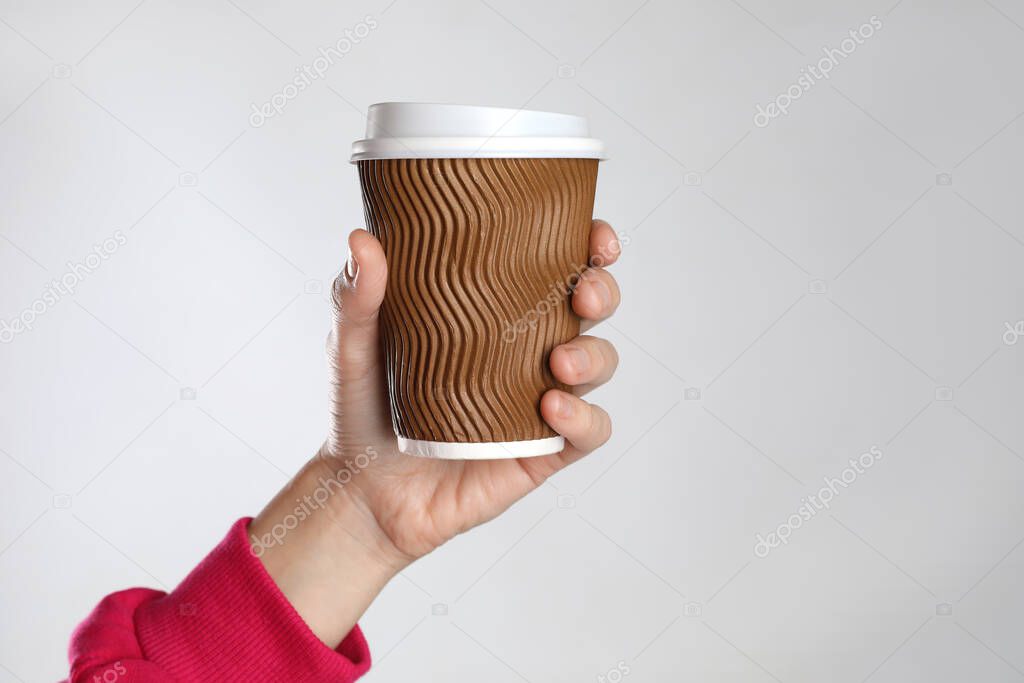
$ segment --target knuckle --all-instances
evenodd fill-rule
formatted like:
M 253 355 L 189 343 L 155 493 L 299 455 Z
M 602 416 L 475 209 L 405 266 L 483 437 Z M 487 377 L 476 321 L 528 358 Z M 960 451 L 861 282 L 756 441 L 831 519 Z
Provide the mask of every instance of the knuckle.
M 619 365 L 619 355 L 614 345 L 605 339 L 588 335 L 581 335 L 579 339 L 582 344 L 587 350 L 594 362 L 595 369 L 593 373 L 597 376 L 612 375 Z
M 612 294 L 612 302 L 613 308 L 618 306 L 620 300 L 621 294 L 616 278 L 606 271 L 601 271 L 605 283 L 609 288 Z
M 596 405 L 590 404 L 590 418 L 589 431 L 595 436 L 595 448 L 606 443 L 611 438 L 612 429 L 610 417 L 604 409 Z
M 619 355 L 615 346 L 607 340 L 602 339 L 600 346 L 606 373 L 609 375 L 614 374 L 618 367 L 619 363 Z
M 344 274 L 345 273 L 341 273 L 334 279 L 331 290 L 332 294 L 331 298 L 333 311 L 336 319 L 340 318 L 343 307 L 343 296 L 348 287 L 348 282 Z
M 615 264 L 622 250 L 622 243 L 612 227 L 608 222 L 600 219 L 595 219 L 592 224 L 591 239 L 591 257 L 595 265 L 601 265 L 605 266 Z

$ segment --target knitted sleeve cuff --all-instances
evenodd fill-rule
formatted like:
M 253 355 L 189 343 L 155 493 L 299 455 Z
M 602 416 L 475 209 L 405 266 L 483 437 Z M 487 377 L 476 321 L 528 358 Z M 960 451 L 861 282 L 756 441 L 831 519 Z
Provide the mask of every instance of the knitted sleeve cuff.
M 229 681 L 354 681 L 368 670 L 371 662 L 368 645 L 357 625 L 333 651 L 316 637 L 278 588 L 259 560 L 251 551 L 247 533 L 249 517 L 235 523 L 226 537 L 171 593 L 140 605 L 135 614 L 135 627 L 143 656 L 183 681 L 204 680 Z

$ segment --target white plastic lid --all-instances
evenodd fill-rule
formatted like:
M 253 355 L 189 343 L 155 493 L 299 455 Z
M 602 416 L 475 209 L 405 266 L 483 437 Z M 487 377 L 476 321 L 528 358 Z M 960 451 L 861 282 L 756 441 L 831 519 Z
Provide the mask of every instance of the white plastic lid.
M 390 102 L 371 105 L 368 112 L 366 138 L 353 143 L 351 161 L 399 158 L 466 158 L 470 157 L 535 158 L 605 158 L 603 142 L 590 137 L 587 121 L 583 117 L 565 114 L 484 106 Z

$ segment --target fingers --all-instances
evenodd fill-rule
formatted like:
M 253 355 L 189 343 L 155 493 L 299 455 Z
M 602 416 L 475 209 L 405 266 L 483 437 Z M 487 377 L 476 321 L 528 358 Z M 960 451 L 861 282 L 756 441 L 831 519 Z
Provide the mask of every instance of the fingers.
M 607 413 L 600 407 L 586 402 L 570 394 L 553 388 L 543 396 L 541 402 L 541 413 L 547 423 L 557 432 L 563 436 L 580 455 L 590 452 L 602 445 L 611 437 L 611 421 Z
M 573 309 L 583 320 L 581 327 L 583 331 L 590 329 L 597 323 L 609 317 L 619 305 L 620 293 L 616 280 L 603 269 L 617 261 L 622 248 L 621 243 L 611 226 L 605 220 L 593 220 L 589 240 L 589 269 L 582 274 L 580 281 L 575 288 L 572 298 Z
M 611 420 L 604 410 L 563 391 L 550 390 L 543 396 L 540 408 L 545 421 L 569 442 L 561 453 L 546 457 L 521 459 L 519 463 L 536 485 L 558 470 L 578 460 L 607 441 L 611 433 Z M 603 269 L 616 262 L 621 251 L 620 241 L 611 226 L 603 220 L 593 220 L 589 241 L 589 269 L 584 272 L 572 295 L 572 308 L 583 320 L 581 329 L 585 330 L 614 313 L 619 304 L 620 294 L 616 280 Z M 574 393 L 581 395 L 607 381 L 613 375 L 618 363 L 618 354 L 608 341 L 586 336 L 581 336 L 553 350 L 549 361 L 553 374 L 561 381 L 572 386 Z
M 590 265 L 596 268 L 606 267 L 616 262 L 621 251 L 621 244 L 616 234 L 608 222 L 596 218 L 592 223 L 589 241 L 589 251 Z
M 617 308 L 620 302 L 620 291 L 614 277 L 604 269 L 590 269 L 584 272 L 572 295 L 572 308 L 583 320 L 582 329 L 589 329 L 599 322 L 611 316 Z
M 549 364 L 556 379 L 573 387 L 573 394 L 580 396 L 605 383 L 612 377 L 618 365 L 618 354 L 613 345 L 606 340 L 584 335 L 555 348 L 551 353 Z
M 379 363 L 378 317 L 386 286 L 387 270 L 384 252 L 378 241 L 365 230 L 355 230 L 349 236 L 350 257 L 344 268 L 335 281 L 333 288 L 334 314 L 334 324 L 328 343 L 328 351 L 339 372 L 339 379 L 349 380 L 363 378 Z

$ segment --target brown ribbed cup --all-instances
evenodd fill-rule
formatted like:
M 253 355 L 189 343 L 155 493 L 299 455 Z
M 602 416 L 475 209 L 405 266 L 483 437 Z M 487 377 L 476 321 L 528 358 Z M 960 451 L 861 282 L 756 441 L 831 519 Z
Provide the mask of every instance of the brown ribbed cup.
M 464 158 L 460 159 L 391 159 L 358 161 L 367 226 L 384 246 L 389 273 L 381 320 L 390 404 L 396 433 L 411 440 L 468 443 L 531 440 L 556 436 L 539 415 L 539 401 L 546 390 L 561 386 L 549 371 L 548 360 L 552 348 L 579 335 L 579 318 L 570 310 L 569 291 L 586 267 L 598 165 L 597 159 Z

